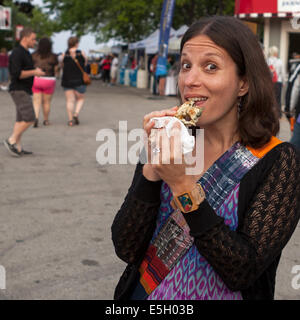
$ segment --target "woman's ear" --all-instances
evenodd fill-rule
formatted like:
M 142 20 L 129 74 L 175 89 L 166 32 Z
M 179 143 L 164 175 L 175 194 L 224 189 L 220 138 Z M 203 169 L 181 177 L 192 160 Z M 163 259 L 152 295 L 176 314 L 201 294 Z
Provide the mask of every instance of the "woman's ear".
M 249 85 L 247 79 L 245 77 L 240 80 L 240 86 L 238 94 L 239 97 L 241 97 L 247 94 L 249 89 Z

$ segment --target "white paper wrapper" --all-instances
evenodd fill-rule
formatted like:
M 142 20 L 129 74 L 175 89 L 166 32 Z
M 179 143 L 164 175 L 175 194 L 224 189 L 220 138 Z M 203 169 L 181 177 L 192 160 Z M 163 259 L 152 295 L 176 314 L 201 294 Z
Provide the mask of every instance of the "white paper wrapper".
M 155 117 L 150 119 L 150 121 L 154 121 L 155 125 L 154 124 L 154 128 L 158 129 L 161 128 L 165 128 L 167 136 L 170 138 L 170 133 L 173 126 L 176 122 L 179 122 L 181 127 L 181 136 L 182 150 L 183 154 L 188 154 L 186 153 L 192 152 L 193 149 L 195 144 L 195 138 L 189 134 L 188 130 L 184 124 L 178 119 L 175 117 Z M 170 121 L 166 125 L 166 120 Z

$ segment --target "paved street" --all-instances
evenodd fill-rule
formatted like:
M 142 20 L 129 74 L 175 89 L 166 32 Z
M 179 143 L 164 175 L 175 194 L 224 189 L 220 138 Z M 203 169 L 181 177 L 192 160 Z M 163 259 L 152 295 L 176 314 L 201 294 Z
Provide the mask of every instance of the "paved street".
M 118 133 L 120 120 L 128 120 L 128 130 L 141 127 L 143 115 L 151 111 L 178 104 L 176 97 L 167 97 L 162 100 L 147 99 L 151 96 L 148 91 L 124 86 L 104 87 L 100 81 L 95 81 L 88 89 L 85 105 L 80 116 L 81 125 L 72 128 L 67 126 L 64 94 L 59 82 L 52 104 L 50 120 L 52 125 L 48 127 L 41 125 L 38 129 L 31 128 L 25 133 L 23 141 L 24 149 L 33 151 L 35 155 L 19 158 L 12 158 L 1 143 L 0 148 L 0 264 L 6 268 L 6 290 L 0 290 L 0 299 L 112 299 L 114 288 L 125 265 L 116 256 L 112 245 L 110 227 L 115 214 L 123 201 L 132 178 L 134 165 L 99 165 L 96 159 L 96 152 L 101 144 L 95 137 L 100 129 L 109 128 Z M 283 253 L 277 276 L 276 299 L 300 299 L 300 290 L 293 289 L 291 283 L 294 276 L 291 272 L 294 265 L 300 265 L 300 224 Z M 8 92 L 0 92 L 0 140 L 7 138 L 11 131 L 15 117 L 15 108 Z M 280 137 L 284 140 L 289 140 L 290 134 L 286 120 L 282 118 Z

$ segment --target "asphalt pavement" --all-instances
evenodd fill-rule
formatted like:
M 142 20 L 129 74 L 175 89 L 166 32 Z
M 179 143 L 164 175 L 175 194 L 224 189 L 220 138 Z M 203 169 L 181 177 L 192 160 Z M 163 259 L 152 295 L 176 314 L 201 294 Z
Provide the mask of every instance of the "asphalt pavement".
M 31 128 L 23 135 L 23 148 L 34 152 L 33 156 L 12 157 L 1 142 L 0 150 L 0 263 L 6 270 L 6 289 L 1 289 L 0 277 L 0 300 L 31 299 L 51 300 L 70 299 L 112 299 L 114 289 L 125 265 L 115 254 L 111 239 L 111 224 L 116 213 L 123 201 L 131 181 L 134 169 L 134 164 L 100 164 L 95 156 L 105 141 L 99 141 L 99 134 L 109 132 L 115 136 L 117 149 L 116 158 L 122 157 L 118 147 L 120 135 L 125 140 L 132 129 L 141 128 L 143 116 L 150 111 L 171 107 L 177 104 L 176 97 L 166 97 L 162 99 L 154 99 L 148 90 L 122 86 L 106 87 L 96 79 L 88 88 L 84 107 L 80 115 L 80 126 L 68 127 L 64 93 L 58 82 L 51 109 L 50 126 L 41 125 L 37 128 Z M 292 238 L 284 250 L 278 270 L 276 288 L 276 299 L 300 299 L 300 289 L 293 288 L 292 282 L 296 274 L 292 273 L 293 266 L 300 265 L 300 226 L 299 224 Z M 8 92 L 0 92 L 0 140 L 4 140 L 10 135 L 15 117 L 15 108 Z M 291 139 L 287 121 L 282 118 L 279 138 L 285 141 Z M 128 143 L 128 149 L 136 142 L 132 141 Z

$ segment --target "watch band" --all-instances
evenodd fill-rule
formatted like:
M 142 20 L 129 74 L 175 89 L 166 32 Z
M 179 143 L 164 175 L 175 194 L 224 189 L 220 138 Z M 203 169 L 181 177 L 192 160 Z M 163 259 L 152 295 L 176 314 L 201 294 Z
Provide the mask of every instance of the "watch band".
M 190 191 L 185 192 L 178 196 L 174 196 L 172 201 L 171 202 L 172 207 L 175 209 L 179 209 L 184 213 L 186 213 L 197 210 L 199 206 L 205 198 L 205 193 L 202 187 L 198 182 L 195 187 L 195 188 Z

